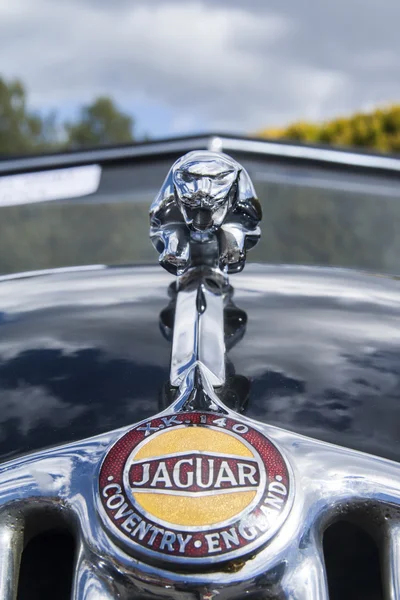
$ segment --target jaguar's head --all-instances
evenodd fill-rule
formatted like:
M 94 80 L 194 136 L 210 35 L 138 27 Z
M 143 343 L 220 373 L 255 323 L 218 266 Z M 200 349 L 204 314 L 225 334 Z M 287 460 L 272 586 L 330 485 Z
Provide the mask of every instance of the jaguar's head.
M 228 212 L 236 202 L 239 185 L 239 180 L 242 170 L 239 164 L 231 158 L 223 154 L 207 151 L 189 153 L 176 162 L 172 169 L 172 174 L 176 201 L 182 213 L 185 222 L 191 229 L 199 231 L 216 230 L 223 224 Z

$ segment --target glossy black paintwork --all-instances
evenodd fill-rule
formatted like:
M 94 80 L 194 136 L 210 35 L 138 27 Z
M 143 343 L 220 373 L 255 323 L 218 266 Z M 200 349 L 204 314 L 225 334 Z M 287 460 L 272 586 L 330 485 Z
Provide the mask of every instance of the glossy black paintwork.
M 73 271 L 0 281 L 0 456 L 2 460 L 40 448 L 86 437 L 136 422 L 157 412 L 162 403 L 162 392 L 169 375 L 170 344 L 160 331 L 159 314 L 168 304 L 168 286 L 174 279 L 157 267 L 137 267 Z M 353 271 L 299 267 L 248 265 L 243 273 L 230 277 L 235 289 L 234 303 L 247 313 L 247 332 L 228 353 L 237 375 L 249 377 L 251 383 L 250 399 L 246 409 L 247 416 L 308 435 L 400 461 L 400 281 L 387 277 Z

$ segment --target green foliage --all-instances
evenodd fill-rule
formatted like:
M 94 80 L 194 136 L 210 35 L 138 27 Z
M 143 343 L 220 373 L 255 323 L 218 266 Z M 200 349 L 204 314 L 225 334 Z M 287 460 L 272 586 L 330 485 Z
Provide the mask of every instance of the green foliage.
M 43 118 L 33 112 L 28 110 L 27 106 L 25 89 L 19 80 L 7 82 L 0 78 L 0 153 L 5 154 L 18 154 L 39 151 L 44 151 L 50 147 L 55 143 L 53 115 Z
M 266 129 L 259 132 L 260 137 L 272 137 L 308 143 L 358 147 L 376 150 L 383 152 L 400 152 L 400 105 L 394 105 L 390 107 L 383 108 L 367 113 L 357 113 L 347 118 L 339 118 L 319 124 L 304 122 L 299 122 L 282 129 Z
M 66 129 L 68 141 L 67 146 L 73 149 L 77 148 L 109 145 L 113 144 L 126 143 L 133 141 L 133 120 L 130 116 L 119 111 L 112 100 L 106 97 L 98 97 L 93 103 L 82 108 L 79 121 L 75 123 L 66 123 Z
M 19 80 L 7 81 L 0 77 L 0 155 L 18 155 L 39 152 L 53 151 L 122 143 L 128 143 L 133 141 L 133 119 L 118 109 L 113 100 L 107 97 L 100 97 L 81 109 L 78 119 L 74 122 L 59 124 L 56 113 L 43 116 L 28 109 L 26 92 L 23 85 Z

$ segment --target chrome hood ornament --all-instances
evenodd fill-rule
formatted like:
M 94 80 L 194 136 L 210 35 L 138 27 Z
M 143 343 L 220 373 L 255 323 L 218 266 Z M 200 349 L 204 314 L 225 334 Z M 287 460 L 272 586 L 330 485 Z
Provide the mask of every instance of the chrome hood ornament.
M 233 159 L 225 154 L 208 151 L 193 151 L 174 162 L 159 193 L 152 205 L 150 213 L 150 236 L 154 245 L 160 254 L 159 261 L 164 268 L 175 275 L 182 275 L 192 266 L 202 266 L 206 265 L 219 268 L 225 273 L 233 273 L 243 270 L 246 258 L 246 251 L 256 244 L 260 236 L 259 222 L 261 218 L 261 207 L 247 171 Z
M 177 281 L 170 376 L 171 405 L 167 410 L 129 430 L 109 451 L 101 467 L 99 483 L 99 508 L 104 524 L 115 540 L 128 552 L 154 561 L 202 570 L 214 564 L 248 556 L 267 543 L 286 519 L 293 499 L 292 470 L 280 450 L 250 421 L 241 417 L 223 404 L 219 394 L 225 386 L 224 306 L 232 294 L 227 274 L 244 268 L 246 251 L 258 241 L 261 210 L 248 174 L 236 161 L 226 155 L 203 151 L 190 153 L 175 162 L 151 210 L 151 238 L 160 255 L 160 265 L 181 278 Z

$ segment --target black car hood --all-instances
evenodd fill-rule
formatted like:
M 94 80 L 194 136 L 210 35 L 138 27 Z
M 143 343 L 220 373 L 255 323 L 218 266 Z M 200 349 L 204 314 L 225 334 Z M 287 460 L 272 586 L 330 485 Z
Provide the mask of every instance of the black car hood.
M 139 421 L 159 411 L 162 404 L 162 391 L 169 378 L 170 344 L 160 332 L 159 314 L 168 304 L 168 286 L 174 279 L 157 267 L 99 268 L 50 272 L 38 275 L 2 278 L 0 284 L 0 460 L 41 448 L 84 438 Z M 235 304 L 247 313 L 247 329 L 242 339 L 230 350 L 228 357 L 237 374 L 247 377 L 252 384 L 246 412 L 247 416 L 313 437 L 397 460 L 400 454 L 400 282 L 393 278 L 348 270 L 284 266 L 248 265 L 244 273 L 232 277 Z

